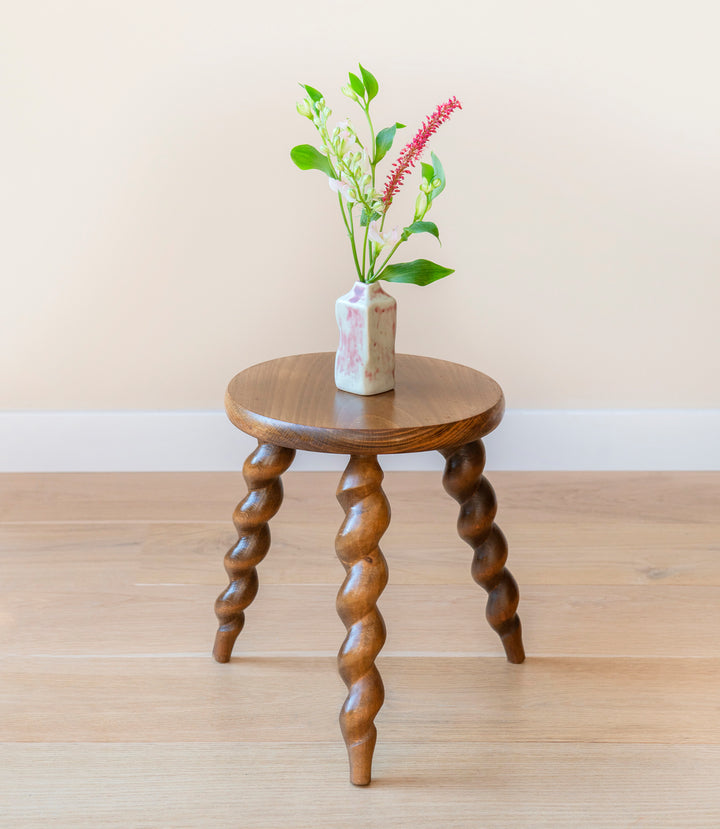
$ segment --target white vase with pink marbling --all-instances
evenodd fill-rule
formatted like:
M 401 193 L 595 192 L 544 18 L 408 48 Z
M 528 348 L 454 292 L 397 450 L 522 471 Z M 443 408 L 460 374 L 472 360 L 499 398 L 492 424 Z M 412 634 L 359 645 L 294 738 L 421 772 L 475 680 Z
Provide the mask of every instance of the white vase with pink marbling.
M 394 389 L 396 313 L 396 300 L 384 291 L 379 282 L 369 283 L 355 282 L 351 291 L 336 301 L 336 316 L 340 334 L 340 340 L 335 362 L 335 383 L 338 389 L 360 395 L 374 395 Z

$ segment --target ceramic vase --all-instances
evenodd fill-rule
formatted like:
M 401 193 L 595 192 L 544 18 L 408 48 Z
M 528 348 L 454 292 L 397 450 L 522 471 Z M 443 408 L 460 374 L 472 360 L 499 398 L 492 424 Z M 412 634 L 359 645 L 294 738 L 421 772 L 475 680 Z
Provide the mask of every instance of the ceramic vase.
M 352 290 L 336 300 L 336 315 L 340 337 L 335 363 L 335 383 L 338 389 L 360 395 L 373 395 L 391 390 L 394 386 L 396 314 L 396 300 L 384 291 L 379 282 L 369 283 L 355 282 Z

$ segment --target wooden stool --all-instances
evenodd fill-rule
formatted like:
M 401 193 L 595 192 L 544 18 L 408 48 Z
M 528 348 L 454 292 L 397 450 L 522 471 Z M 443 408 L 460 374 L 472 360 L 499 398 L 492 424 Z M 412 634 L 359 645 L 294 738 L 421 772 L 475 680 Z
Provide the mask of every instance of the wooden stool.
M 525 659 L 517 610 L 519 598 L 518 585 L 506 567 L 507 542 L 494 521 L 497 507 L 494 491 L 483 475 L 485 453 L 481 439 L 500 423 L 504 409 L 503 391 L 490 377 L 462 365 L 424 357 L 397 354 L 395 390 L 366 398 L 335 389 L 332 352 L 288 357 L 256 365 L 233 377 L 226 393 L 226 410 L 234 426 L 258 439 L 258 448 L 248 457 L 243 470 L 249 493 L 232 515 L 240 538 L 224 559 L 230 583 L 214 607 L 220 624 L 215 641 L 214 658 L 226 663 L 244 623 L 244 611 L 259 589 L 256 567 L 270 549 L 269 521 L 280 508 L 283 492 L 280 476 L 289 468 L 297 449 L 351 455 L 336 495 L 346 515 L 336 538 L 336 552 L 347 573 L 337 597 L 337 610 L 348 631 L 338 655 L 339 672 L 349 690 L 340 714 L 340 726 L 349 753 L 351 783 L 368 785 L 377 731 L 373 722 L 384 700 L 384 685 L 374 662 L 385 641 L 385 626 L 376 604 L 388 580 L 387 564 L 378 544 L 390 521 L 390 507 L 381 485 L 383 474 L 376 455 L 437 450 L 446 458 L 443 487 L 460 505 L 458 535 L 474 549 L 472 576 L 488 593 L 486 618 L 501 638 L 509 662 L 520 663 Z

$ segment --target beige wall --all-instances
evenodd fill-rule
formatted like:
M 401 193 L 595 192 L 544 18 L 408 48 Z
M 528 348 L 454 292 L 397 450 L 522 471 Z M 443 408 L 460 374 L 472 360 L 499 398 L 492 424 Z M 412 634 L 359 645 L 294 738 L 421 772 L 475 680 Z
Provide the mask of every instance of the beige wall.
M 377 126 L 401 119 L 413 129 L 435 104 L 455 93 L 465 106 L 432 142 L 446 167 L 449 186 L 431 215 L 440 227 L 444 248 L 413 241 L 406 258 L 426 255 L 458 270 L 451 278 L 427 288 L 396 286 L 399 309 L 398 349 L 462 361 L 496 375 L 514 408 L 720 407 L 719 359 L 720 273 L 720 7 L 714 2 L 458 2 L 270 2 L 153 0 L 5 2 L 0 30 L 1 182 L 0 409 L 218 409 L 228 377 L 248 364 L 291 352 L 333 349 L 336 341 L 333 302 L 354 280 L 335 202 L 320 174 L 297 172 L 288 157 L 290 146 L 313 140 L 312 126 L 294 113 L 300 79 L 321 88 L 343 116 L 353 107 L 337 90 L 358 58 L 380 78 Z

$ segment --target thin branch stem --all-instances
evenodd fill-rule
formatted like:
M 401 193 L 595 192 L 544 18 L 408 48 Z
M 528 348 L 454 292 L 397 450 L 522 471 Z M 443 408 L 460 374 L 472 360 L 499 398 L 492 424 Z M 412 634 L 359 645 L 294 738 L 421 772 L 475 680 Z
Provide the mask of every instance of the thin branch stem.
M 374 190 L 375 182 L 375 167 L 377 163 L 376 157 L 377 153 L 376 140 L 375 133 L 369 111 L 369 102 L 365 108 L 364 108 L 369 127 L 371 138 L 372 154 L 372 158 L 369 159 L 372 172 L 372 185 Z
M 346 217 L 341 195 L 338 192 L 338 198 L 341 211 L 343 218 L 350 240 L 353 257 L 358 275 L 359 281 L 364 282 L 364 263 L 363 265 L 363 269 L 361 270 L 357 254 L 354 233 L 354 224 L 352 218 L 352 207 L 348 208 L 348 219 Z
M 401 244 L 405 241 L 401 238 L 395 245 L 381 265 L 379 270 L 377 274 L 370 281 L 374 281 L 378 280 L 381 276 L 389 261 L 396 251 Z
M 375 134 L 369 110 L 369 101 L 363 107 L 369 127 L 372 152 L 368 159 L 371 171 L 371 184 L 373 192 L 375 188 L 376 159 L 377 151 Z M 363 244 L 362 269 L 363 274 L 365 274 L 366 260 L 366 254 L 368 250 L 368 237 L 370 218 L 372 214 L 372 209 L 365 206 L 367 213 L 367 223 L 365 229 Z M 371 262 L 370 272 L 372 272 L 372 260 Z M 372 251 L 369 255 L 372 256 Z
M 366 252 L 368 248 L 368 243 L 369 221 L 369 216 L 368 218 L 368 222 L 365 228 L 365 233 L 363 243 L 363 253 L 362 264 L 363 274 L 365 273 L 366 257 Z

